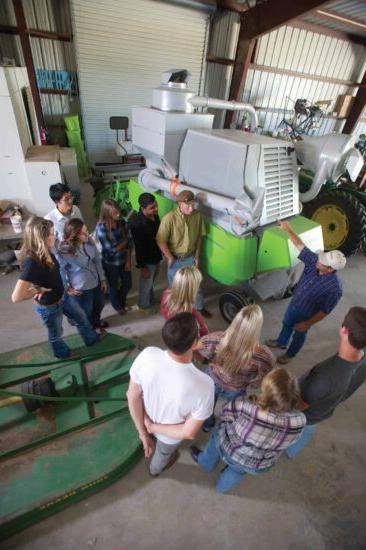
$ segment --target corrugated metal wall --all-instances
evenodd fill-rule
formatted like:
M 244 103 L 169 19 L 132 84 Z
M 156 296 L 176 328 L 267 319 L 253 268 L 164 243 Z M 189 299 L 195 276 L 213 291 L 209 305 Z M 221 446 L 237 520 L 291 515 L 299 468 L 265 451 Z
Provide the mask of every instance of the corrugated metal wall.
M 336 99 L 341 94 L 355 95 L 358 89 L 349 85 L 350 81 L 359 82 L 366 70 L 366 48 L 343 40 L 289 26 L 284 26 L 258 39 L 253 66 L 249 70 L 242 101 L 251 103 L 258 109 L 259 123 L 265 132 L 276 130 L 284 116 L 286 106 L 290 109 L 296 99 L 304 98 L 312 102 L 323 100 L 332 100 L 327 112 L 332 113 Z M 222 12 L 213 19 L 209 55 L 224 58 L 229 60 L 234 58 L 236 52 L 230 46 L 237 43 L 239 26 L 237 15 L 229 12 Z M 207 77 L 205 89 L 207 94 L 224 99 L 228 97 L 232 72 L 232 67 L 210 62 L 207 69 Z M 327 116 L 313 133 L 319 135 L 333 131 L 341 131 L 345 120 L 338 120 L 332 116 Z M 366 131 L 366 110 L 355 131 L 355 135 Z M 215 118 L 215 126 L 223 127 L 224 117 L 217 114 Z M 284 74 L 280 71 L 292 71 L 291 75 Z M 338 82 L 326 82 L 335 78 Z M 287 117 L 292 114 L 289 110 Z M 313 74 L 317 79 L 311 78 Z
M 235 59 L 236 50 L 240 26 L 239 15 L 233 12 L 218 11 L 213 17 L 211 23 L 210 38 L 208 50 L 208 56 L 227 59 L 231 60 Z M 207 63 L 205 90 L 205 94 L 209 96 L 224 99 L 228 99 L 233 69 L 232 65 L 227 66 L 212 62 Z M 223 127 L 225 115 L 225 111 L 211 111 L 215 114 L 214 127 L 218 128 Z
M 73 26 L 76 47 L 78 72 L 84 128 L 89 157 L 95 161 L 114 160 L 115 132 L 109 129 L 109 117 L 115 115 L 131 117 L 131 106 L 151 105 L 151 89 L 159 84 L 162 72 L 171 68 L 186 68 L 192 73 L 191 88 L 198 93 L 203 75 L 205 44 L 207 34 L 208 16 L 207 12 L 158 1 L 138 0 L 131 2 L 127 0 L 72 0 Z
M 15 60 L 16 65 L 20 66 L 24 64 L 19 37 L 7 34 L 0 34 L 0 60 L 7 58 L 11 60 Z M 0 1 L 0 24 L 5 25 L 16 25 L 13 5 L 11 0 Z
M 28 28 L 62 33 L 71 35 L 71 20 L 68 0 L 23 0 L 23 8 Z M 76 71 L 76 64 L 73 43 L 31 37 L 30 40 L 34 65 L 37 68 L 56 70 Z M 77 97 L 45 94 L 41 94 L 41 102 L 46 121 L 50 122 L 54 120 L 58 121 L 60 115 L 80 111 L 79 101 Z M 24 66 L 24 61 L 21 49 L 19 37 L 5 34 L 0 34 L 0 55 L 15 59 L 17 65 Z M 6 25 L 16 25 L 16 20 L 12 0 L 0 0 L 0 23 Z
M 345 94 L 356 95 L 357 88 L 341 82 L 336 83 L 327 81 L 327 79 L 336 79 L 340 81 L 348 81 L 359 82 L 364 73 L 366 64 L 366 48 L 343 40 L 288 26 L 284 26 L 262 37 L 258 42 L 254 63 L 262 67 L 249 69 L 243 96 L 243 100 L 253 104 L 258 109 L 259 123 L 265 131 L 274 131 L 284 117 L 284 109 L 294 104 L 285 98 L 288 98 L 294 102 L 297 98 L 304 98 L 311 102 L 326 100 L 332 101 L 327 111 L 331 115 L 338 95 Z M 315 136 L 334 131 L 341 131 L 344 122 L 331 116 L 324 118 L 319 128 L 314 131 Z M 276 74 L 275 69 L 291 71 L 300 75 Z M 274 72 L 266 71 L 262 66 L 274 69 Z M 312 75 L 323 78 L 323 80 L 311 79 Z

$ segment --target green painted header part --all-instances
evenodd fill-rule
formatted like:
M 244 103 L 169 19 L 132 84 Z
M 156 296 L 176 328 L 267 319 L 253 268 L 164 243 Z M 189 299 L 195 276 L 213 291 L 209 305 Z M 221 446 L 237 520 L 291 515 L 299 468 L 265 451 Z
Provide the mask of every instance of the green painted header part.
M 0 389 L 9 384 L 8 370 L 12 372 L 12 386 L 17 388 L 20 380 L 40 377 L 47 373 L 62 386 L 73 376 L 78 384 L 72 397 L 92 397 L 91 401 L 58 401 L 36 413 L 28 413 L 21 402 L 0 409 L 0 480 L 0 541 L 63 508 L 82 499 L 114 482 L 127 472 L 141 458 L 141 443 L 124 400 L 128 385 L 128 373 L 137 351 L 133 341 L 109 333 L 106 338 L 94 347 L 100 346 L 99 353 L 87 356 L 81 361 L 64 361 L 62 365 L 52 362 L 49 347 L 45 344 L 39 344 L 4 354 L 0 354 Z M 67 343 L 75 350 L 80 344 L 80 338 L 73 336 L 66 337 Z M 10 369 L 1 366 L 10 364 L 14 366 Z M 46 362 L 48 367 L 41 366 Z
M 205 272 L 221 284 L 230 285 L 234 285 L 239 284 L 253 277 L 256 267 L 257 243 L 257 238 L 253 236 L 249 236 L 245 238 L 240 238 L 233 235 L 213 224 L 206 221 L 206 226 L 207 234 L 202 243 L 201 254 L 201 267 Z M 138 198 L 140 194 L 144 192 L 141 186 L 133 180 L 128 183 L 129 193 L 129 199 L 133 209 L 139 210 Z M 160 219 L 175 206 L 175 202 L 168 199 L 159 193 L 153 193 L 156 198 L 158 205 Z
M 292 267 L 297 263 L 298 251 L 295 246 L 291 243 L 286 233 L 277 226 L 272 226 L 265 230 L 261 239 L 258 252 L 257 267 L 257 273 Z M 322 230 L 320 225 L 302 216 L 296 216 L 289 221 L 291 227 L 305 243 L 311 249 L 317 251 L 319 248 L 319 243 L 322 243 Z

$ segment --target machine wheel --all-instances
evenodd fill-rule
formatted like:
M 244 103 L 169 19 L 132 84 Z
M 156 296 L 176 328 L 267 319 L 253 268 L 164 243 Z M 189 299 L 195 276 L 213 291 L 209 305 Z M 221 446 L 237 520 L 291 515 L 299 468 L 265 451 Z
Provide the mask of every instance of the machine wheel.
M 322 226 L 325 250 L 330 250 L 339 249 L 347 256 L 349 256 L 357 251 L 362 244 L 366 227 L 366 209 L 360 201 L 351 193 L 340 189 L 321 194 L 311 202 L 304 204 L 303 214 L 318 223 Z
M 252 299 L 239 292 L 235 291 L 229 291 L 222 294 L 219 299 L 219 305 L 220 311 L 224 319 L 229 323 L 230 323 L 239 311 L 245 306 L 249 305 L 253 302 Z
M 35 379 L 24 382 L 21 386 L 21 392 L 27 393 L 39 396 L 44 396 L 51 397 L 55 396 L 54 384 L 50 376 L 42 379 Z M 30 398 L 31 397 L 24 397 L 23 402 L 25 407 L 28 412 L 34 412 L 39 409 L 49 404 L 49 402 Z

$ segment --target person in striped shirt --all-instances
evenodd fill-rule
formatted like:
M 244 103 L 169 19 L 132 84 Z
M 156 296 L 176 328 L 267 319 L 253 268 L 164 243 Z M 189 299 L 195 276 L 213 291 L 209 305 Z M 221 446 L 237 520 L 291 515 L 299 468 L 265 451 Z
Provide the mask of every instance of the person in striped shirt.
M 287 350 L 284 354 L 277 358 L 278 363 L 285 364 L 295 357 L 305 343 L 307 333 L 310 328 L 330 314 L 342 297 L 342 285 L 336 271 L 343 269 L 346 264 L 346 259 L 343 253 L 338 250 L 323 252 L 318 255 L 308 249 L 298 235 L 293 231 L 288 222 L 279 221 L 280 227 L 288 234 L 291 241 L 300 252 L 298 257 L 304 264 L 304 270 L 284 316 L 282 329 L 277 339 L 265 341 L 268 346 Z
M 246 393 L 247 386 L 258 387 L 262 379 L 275 365 L 275 357 L 267 346 L 260 344 L 260 339 L 263 322 L 263 316 L 261 308 L 254 304 L 243 308 L 239 311 L 226 331 L 219 331 L 210 333 L 201 339 L 202 347 L 199 353 L 205 359 L 210 362 L 206 371 L 215 382 L 215 404 L 219 397 L 229 400 Z M 207 432 L 215 425 L 215 417 L 213 413 L 204 423 L 203 430 Z
M 252 396 L 249 400 L 240 395 L 226 404 L 222 412 L 220 424 L 211 434 L 209 441 L 203 451 L 192 445 L 190 449 L 193 460 L 199 464 L 204 471 L 211 473 L 221 459 L 225 464 L 224 469 L 220 472 L 216 485 L 217 492 L 226 493 L 242 482 L 247 474 L 259 474 L 270 470 L 278 460 L 282 453 L 299 439 L 306 424 L 306 416 L 297 409 L 300 398 L 300 393 L 297 379 L 283 368 L 271 370 L 262 380 L 260 393 L 258 397 Z

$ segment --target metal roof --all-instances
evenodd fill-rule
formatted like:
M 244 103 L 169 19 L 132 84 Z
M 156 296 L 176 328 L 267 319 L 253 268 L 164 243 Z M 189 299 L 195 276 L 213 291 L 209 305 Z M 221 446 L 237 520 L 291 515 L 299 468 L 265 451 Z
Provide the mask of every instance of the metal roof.
M 364 37 L 366 37 L 366 4 L 364 0 L 337 0 L 324 4 L 317 9 L 301 17 L 300 19 L 309 23 L 315 24 L 335 30 L 345 32 Z M 332 14 L 336 17 L 331 17 Z

